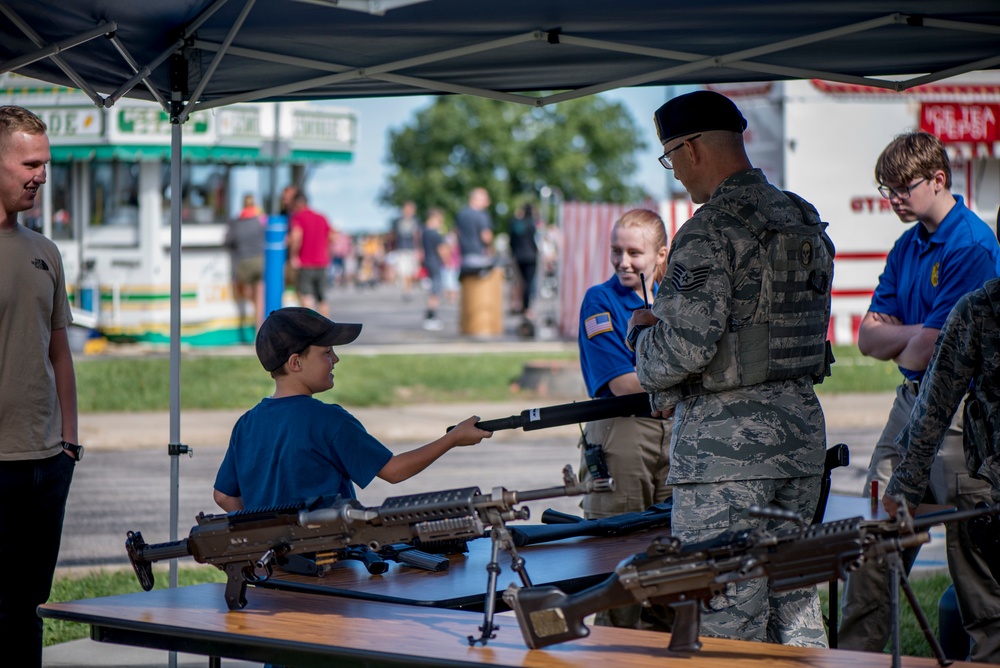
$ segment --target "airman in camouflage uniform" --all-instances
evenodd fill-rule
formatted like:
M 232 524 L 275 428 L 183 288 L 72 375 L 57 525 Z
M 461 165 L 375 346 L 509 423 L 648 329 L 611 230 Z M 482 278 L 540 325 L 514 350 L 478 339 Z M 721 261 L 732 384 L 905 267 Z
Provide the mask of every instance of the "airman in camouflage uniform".
M 630 321 L 629 340 L 635 343 L 638 379 L 651 396 L 653 410 L 664 416 L 675 413 L 668 484 L 673 485 L 672 533 L 684 542 L 708 539 L 726 531 L 757 527 L 774 532 L 794 525 L 789 521 L 748 517 L 745 512 L 750 505 L 776 506 L 811 519 L 818 501 L 825 454 L 825 421 L 807 366 L 825 366 L 825 337 L 829 316 L 829 283 L 832 279 L 832 247 L 813 206 L 770 185 L 761 171 L 751 167 L 741 140 L 746 121 L 732 102 L 717 93 L 701 91 L 673 99 L 656 112 L 657 129 L 665 150 L 661 164 L 673 169 L 696 203 L 706 203 L 681 228 L 673 240 L 666 273 L 651 310 L 637 310 Z M 815 587 L 779 593 L 770 590 L 766 579 L 728 585 L 726 593 L 710 602 L 714 613 L 702 616 L 702 634 L 816 647 L 827 646 Z M 791 254 L 778 242 L 793 233 L 801 234 Z
M 1000 501 L 1000 451 L 997 438 L 1000 431 L 1000 279 L 995 279 L 960 299 L 949 315 L 936 341 L 934 355 L 924 376 L 908 423 L 897 439 L 902 458 L 890 480 L 882 503 L 893 516 L 898 506 L 896 499 L 902 498 L 912 510 L 920 503 L 928 487 L 931 467 L 961 401 L 967 394 L 964 448 L 969 473 L 991 483 L 989 494 L 958 496 L 959 509 L 971 508 L 980 501 Z M 954 584 L 963 620 L 977 619 L 977 624 L 965 624 L 973 643 L 973 660 L 1000 664 L 1000 587 L 978 554 L 969 549 L 975 559 L 966 573 L 972 576 L 955 579 Z M 967 522 L 957 524 L 961 542 L 970 544 Z

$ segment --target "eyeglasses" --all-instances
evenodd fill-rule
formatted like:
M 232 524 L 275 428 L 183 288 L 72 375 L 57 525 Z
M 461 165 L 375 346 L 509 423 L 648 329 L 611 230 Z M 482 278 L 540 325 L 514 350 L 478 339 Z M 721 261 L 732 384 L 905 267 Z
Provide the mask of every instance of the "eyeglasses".
M 928 179 L 925 177 L 914 183 L 907 186 L 903 186 L 897 189 L 884 185 L 879 185 L 878 190 L 883 198 L 888 199 L 895 197 L 901 200 L 908 200 L 911 195 L 911 191 L 917 186 Z
M 658 159 L 660 163 L 665 169 L 670 170 L 672 169 L 672 160 L 669 156 L 670 154 L 683 146 L 687 142 L 691 142 L 703 136 L 699 133 L 682 141 L 682 142 L 673 148 L 667 151 L 662 155 Z

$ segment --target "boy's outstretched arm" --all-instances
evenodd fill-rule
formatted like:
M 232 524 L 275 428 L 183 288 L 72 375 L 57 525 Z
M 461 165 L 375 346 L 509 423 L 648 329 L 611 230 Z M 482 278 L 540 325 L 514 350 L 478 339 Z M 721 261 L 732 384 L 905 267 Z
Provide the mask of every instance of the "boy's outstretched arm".
M 379 472 L 378 477 L 390 483 L 402 482 L 422 471 L 452 448 L 460 446 L 474 445 L 492 436 L 492 432 L 482 430 L 474 425 L 481 419 L 475 415 L 458 424 L 454 429 L 434 441 L 413 450 L 393 456 Z

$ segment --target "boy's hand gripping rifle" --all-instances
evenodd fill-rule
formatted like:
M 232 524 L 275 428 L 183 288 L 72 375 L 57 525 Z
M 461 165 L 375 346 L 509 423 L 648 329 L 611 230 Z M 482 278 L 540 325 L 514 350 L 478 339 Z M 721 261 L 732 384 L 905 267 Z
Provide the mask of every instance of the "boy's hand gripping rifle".
M 929 541 L 928 527 L 939 523 L 965 520 L 982 515 L 1000 513 L 1000 504 L 989 508 L 947 512 L 911 519 L 903 506 L 894 520 L 866 521 L 860 517 L 821 524 L 806 525 L 772 534 L 757 530 L 726 533 L 710 540 L 685 545 L 670 536 L 655 539 L 646 551 L 623 560 L 606 581 L 570 596 L 550 585 L 521 590 L 513 583 L 503 594 L 504 600 L 515 612 L 527 647 L 538 648 L 590 635 L 583 621 L 588 614 L 633 603 L 671 605 L 677 612 L 668 649 L 682 653 L 700 650 L 700 604 L 724 592 L 727 584 L 767 576 L 772 590 L 783 591 L 844 578 L 849 571 L 858 569 L 866 560 L 889 559 L 890 567 L 903 550 Z M 920 609 L 901 569 L 895 583 L 902 585 L 915 612 Z M 781 511 L 755 508 L 752 513 L 802 520 Z M 935 650 L 940 661 L 944 661 L 939 645 Z M 925 635 L 930 631 L 924 620 Z M 895 609 L 898 614 L 898 588 Z
M 500 546 L 510 551 L 513 569 L 528 588 L 531 584 L 505 522 L 529 519 L 529 509 L 517 505 L 532 500 L 578 495 L 609 489 L 608 481 L 579 482 L 570 466 L 563 469 L 563 486 L 513 492 L 499 486 L 486 495 L 475 487 L 387 498 L 381 506 L 366 508 L 356 500 L 337 499 L 330 507 L 308 508 L 296 506 L 255 511 L 248 510 L 212 515 L 200 514 L 187 539 L 147 546 L 139 532 L 127 532 L 126 549 L 143 590 L 153 587 L 152 562 L 190 556 L 200 563 L 212 564 L 227 573 L 225 597 L 230 610 L 246 607 L 246 583 L 263 581 L 271 577 L 273 564 L 280 564 L 290 556 L 305 553 L 321 553 L 354 546 L 365 546 L 377 553 L 383 546 L 478 538 L 485 535 L 487 527 L 491 527 L 492 555 L 488 568 L 488 586 L 482 635 L 469 641 L 486 643 L 497 627 L 493 623 Z

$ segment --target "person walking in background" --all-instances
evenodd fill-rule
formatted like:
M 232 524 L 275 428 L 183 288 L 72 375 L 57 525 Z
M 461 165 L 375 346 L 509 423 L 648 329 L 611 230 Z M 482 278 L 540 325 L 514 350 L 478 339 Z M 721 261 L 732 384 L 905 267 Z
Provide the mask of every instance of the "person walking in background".
M 330 247 L 333 278 L 333 284 L 338 287 L 347 287 L 353 280 L 354 249 L 352 240 L 350 235 L 340 230 L 334 229 L 333 234 L 333 241 Z
M 494 263 L 492 244 L 494 237 L 493 223 L 488 211 L 490 197 L 485 188 L 476 188 L 471 191 L 467 206 L 458 213 L 456 219 L 456 230 L 461 258 L 460 277 L 467 275 L 476 275 L 493 267 Z
M 46 179 L 46 167 L 51 157 L 46 125 L 33 113 L 19 106 L 0 106 L 0 262 L 5 280 L 0 281 L 0 496 L 0 568 L 5 575 L 0 582 L 0 630 L 6 664 L 29 668 L 42 666 L 42 622 L 35 610 L 48 599 L 59 551 L 66 502 L 76 463 L 84 451 L 78 444 L 76 380 L 67 329 L 72 320 L 61 256 L 55 243 L 17 223 L 18 212 L 31 210 Z
M 873 482 L 881 495 L 901 457 L 895 441 L 910 417 L 940 329 L 960 297 L 998 276 L 1000 269 L 1000 246 L 992 230 L 965 206 L 961 196 L 951 194 L 951 165 L 941 140 L 925 131 L 898 136 L 881 153 L 874 169 L 880 192 L 903 223 L 918 223 L 902 234 L 890 252 L 870 306 L 859 327 L 858 346 L 863 355 L 896 362 L 903 376 L 885 427 L 873 451 L 863 495 L 871 494 Z M 870 561 L 864 567 L 849 574 L 844 591 L 838 647 L 879 652 L 886 646 L 890 632 L 888 566 Z M 946 434 L 931 471 L 930 490 L 936 503 L 966 507 L 989 491 L 986 483 L 971 478 L 966 470 L 961 422 L 957 418 Z M 963 582 L 973 582 L 982 565 L 961 525 L 947 524 L 946 535 L 947 562 L 957 592 Z M 1000 636 L 986 637 L 980 623 L 998 615 L 992 603 L 966 596 L 962 611 L 963 622 L 973 639 L 973 660 L 999 655 Z M 917 555 L 917 549 L 904 553 L 904 566 L 908 572 Z
M 625 395 L 644 392 L 635 371 L 635 353 L 626 346 L 625 337 L 628 320 L 633 310 L 646 307 L 647 298 L 655 295 L 666 269 L 667 255 L 667 236 L 663 222 L 655 212 L 635 208 L 625 213 L 613 226 L 610 242 L 610 263 L 614 273 L 608 280 L 588 289 L 581 304 L 578 340 L 581 367 L 589 396 L 595 398 Z M 616 489 L 611 493 L 586 495 L 581 503 L 586 519 L 598 519 L 630 512 L 640 512 L 669 498 L 672 492 L 666 482 L 669 469 L 670 419 L 619 417 L 587 422 L 580 443 L 582 452 L 581 475 L 584 480 L 591 478 L 594 470 L 601 477 L 612 477 Z M 670 631 L 662 606 L 643 607 L 637 604 L 598 614 L 598 623 L 613 626 Z
M 675 413 L 667 482 L 672 485 L 671 534 L 684 543 L 711 539 L 725 532 L 760 529 L 768 533 L 799 528 L 793 519 L 750 516 L 748 507 L 774 505 L 801 517 L 812 517 L 819 502 L 826 447 L 825 418 L 813 386 L 829 369 L 826 340 L 830 316 L 833 246 L 814 207 L 796 195 L 783 193 L 749 162 L 742 137 L 748 124 L 732 100 L 709 90 L 674 97 L 653 114 L 663 152 L 660 161 L 681 182 L 699 208 L 673 238 L 666 274 L 651 309 L 634 310 L 626 337 L 636 351 L 636 371 L 642 387 L 650 394 L 654 418 Z M 702 635 L 815 647 L 827 646 L 816 586 L 778 592 L 763 578 L 729 585 L 708 603 L 711 613 L 702 615 Z
M 325 316 L 330 315 L 326 299 L 327 283 L 327 268 L 330 263 L 330 246 L 333 241 L 333 229 L 326 218 L 309 207 L 306 194 L 299 192 L 293 197 L 289 230 L 288 248 L 290 263 L 296 274 L 296 283 L 298 298 L 303 307 L 316 309 Z
M 420 231 L 421 222 L 417 216 L 416 204 L 412 201 L 406 201 L 402 207 L 400 216 L 393 220 L 387 242 L 388 251 L 392 254 L 392 268 L 396 278 L 402 285 L 403 297 L 406 302 L 412 298 L 413 287 L 419 265 Z
M 247 302 L 253 305 L 255 329 L 259 327 L 264 318 L 264 290 L 263 275 L 266 220 L 251 194 L 244 196 L 244 205 L 239 216 L 229 221 L 223 244 L 229 251 L 230 255 L 234 297 L 237 305 L 239 321 L 238 326 L 239 335 L 243 341 Z
M 290 220 L 293 213 L 293 205 L 295 197 L 302 191 L 297 185 L 289 184 L 283 189 L 279 199 L 279 214 Z
M 509 227 L 510 250 L 518 271 L 519 279 L 517 290 L 511 290 L 511 299 L 518 303 L 512 303 L 512 312 L 521 313 L 523 318 L 519 331 L 522 336 L 529 337 L 534 336 L 533 314 L 531 310 L 531 302 L 535 295 L 536 289 L 535 281 L 538 253 L 536 238 L 536 221 L 532 205 L 526 202 L 518 207 Z
M 447 257 L 442 268 L 442 280 L 445 299 L 452 304 L 457 303 L 460 287 L 459 280 L 461 256 L 456 232 L 452 229 L 444 232 L 444 237 L 447 248 Z
M 427 272 L 430 286 L 427 298 L 427 305 L 423 328 L 430 331 L 440 331 L 443 326 L 438 316 L 438 310 L 443 289 L 442 271 L 450 255 L 450 249 L 442 233 L 442 227 L 444 219 L 443 212 L 439 209 L 433 208 L 428 212 L 425 227 L 421 236 L 423 260 L 423 265 Z

